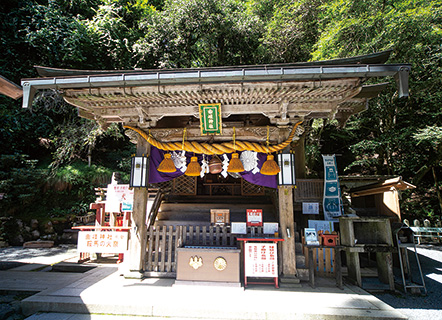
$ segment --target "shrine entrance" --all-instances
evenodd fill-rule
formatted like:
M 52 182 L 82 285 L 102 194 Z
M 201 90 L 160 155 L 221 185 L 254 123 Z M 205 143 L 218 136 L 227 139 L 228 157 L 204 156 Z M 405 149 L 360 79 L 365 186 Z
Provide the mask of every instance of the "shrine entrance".
M 159 184 L 160 187 L 170 190 L 170 195 L 181 196 L 197 196 L 220 197 L 232 197 L 255 196 L 261 196 L 265 195 L 265 187 L 264 187 L 250 183 L 240 177 L 235 177 L 229 176 L 225 178 L 217 175 L 213 175 L 209 174 L 202 178 L 183 175 L 170 181 Z

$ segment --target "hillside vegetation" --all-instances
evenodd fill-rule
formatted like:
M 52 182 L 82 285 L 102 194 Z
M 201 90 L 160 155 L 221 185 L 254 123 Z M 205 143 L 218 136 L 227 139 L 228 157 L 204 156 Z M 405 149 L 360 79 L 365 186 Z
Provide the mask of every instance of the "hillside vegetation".
M 442 198 L 440 194 L 442 151 L 442 3 L 437 0 L 221 0 L 1 0 L 0 5 L 0 74 L 19 84 L 21 78 L 38 76 L 32 66 L 39 65 L 62 68 L 91 69 L 178 68 L 311 61 L 346 57 L 393 49 L 389 63 L 412 63 L 409 99 L 398 99 L 393 78 L 388 89 L 370 102 L 366 111 L 350 118 L 345 128 L 339 128 L 333 120 L 314 121 L 307 139 L 307 159 L 310 177 L 320 177 L 322 169 L 320 153 L 338 154 L 339 174 L 398 175 L 418 188 L 403 194 L 403 212 L 410 217 L 427 217 L 435 219 L 441 216 Z M 0 203 L 1 216 L 15 216 L 21 219 L 64 217 L 86 211 L 94 196 L 93 187 L 107 184 L 113 171 L 120 171 L 128 176 L 130 155 L 135 150 L 117 124 L 104 131 L 95 123 L 78 117 L 74 107 L 67 105 L 54 91 L 39 94 L 31 109 L 23 110 L 20 102 L 0 95 L 0 191 L 4 196 Z

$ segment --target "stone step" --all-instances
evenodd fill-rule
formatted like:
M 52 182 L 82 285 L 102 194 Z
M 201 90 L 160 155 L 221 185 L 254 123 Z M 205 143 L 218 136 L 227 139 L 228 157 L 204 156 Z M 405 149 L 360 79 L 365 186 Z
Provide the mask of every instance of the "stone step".
M 306 268 L 306 264 L 305 257 L 301 255 L 300 257 L 300 255 L 296 255 L 296 267 L 299 268 Z
M 309 270 L 306 268 L 297 268 L 298 278 L 301 281 L 309 281 Z

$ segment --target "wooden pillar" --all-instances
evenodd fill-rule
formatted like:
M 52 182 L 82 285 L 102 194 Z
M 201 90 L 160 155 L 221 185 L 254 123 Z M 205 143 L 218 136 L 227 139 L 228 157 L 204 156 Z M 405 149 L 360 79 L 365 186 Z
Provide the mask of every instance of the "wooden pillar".
M 134 188 L 134 195 L 133 212 L 131 218 L 131 226 L 127 266 L 128 272 L 125 273 L 125 277 L 130 278 L 142 278 L 145 266 L 145 259 L 147 239 L 146 214 L 148 194 L 148 190 L 145 188 Z M 138 136 L 137 145 L 137 155 L 140 156 L 144 154 L 146 155 L 150 154 L 150 144 L 140 136 Z
M 284 241 L 280 243 L 282 247 L 282 272 L 285 277 L 296 277 L 297 273 L 296 266 L 295 243 L 295 225 L 294 221 L 293 198 L 293 186 L 278 186 L 279 202 L 279 216 L 281 231 L 281 235 Z

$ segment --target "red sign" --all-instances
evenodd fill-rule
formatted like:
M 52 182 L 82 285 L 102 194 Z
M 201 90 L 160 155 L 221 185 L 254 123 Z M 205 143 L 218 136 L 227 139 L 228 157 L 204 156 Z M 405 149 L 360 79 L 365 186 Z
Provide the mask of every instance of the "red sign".
M 248 277 L 278 277 L 277 258 L 277 247 L 275 243 L 245 243 L 245 275 Z
M 262 226 L 263 222 L 263 216 L 262 209 L 248 209 L 246 210 L 247 214 L 247 226 Z

